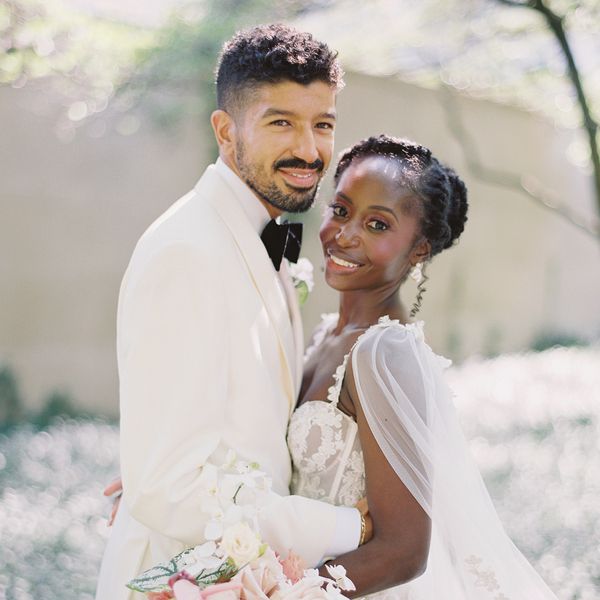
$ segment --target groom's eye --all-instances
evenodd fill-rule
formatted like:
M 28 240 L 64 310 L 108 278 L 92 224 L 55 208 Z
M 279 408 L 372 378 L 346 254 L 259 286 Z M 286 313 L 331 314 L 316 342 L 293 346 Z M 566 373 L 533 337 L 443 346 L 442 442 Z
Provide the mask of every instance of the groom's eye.
M 280 126 L 286 126 L 290 125 L 289 121 L 282 119 L 278 119 L 276 120 L 275 120 L 270 123 L 271 125 Z
M 316 124 L 316 128 L 328 130 L 334 130 L 334 124 L 329 122 L 320 122 Z

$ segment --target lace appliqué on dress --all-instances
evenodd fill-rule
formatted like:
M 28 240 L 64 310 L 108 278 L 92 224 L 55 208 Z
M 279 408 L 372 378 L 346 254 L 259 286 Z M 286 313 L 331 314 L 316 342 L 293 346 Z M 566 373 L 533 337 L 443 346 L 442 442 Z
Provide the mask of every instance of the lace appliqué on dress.
M 363 454 L 357 434 L 357 426 L 354 420 L 338 409 L 339 398 L 351 350 L 337 368 L 333 376 L 333 383 L 328 390 L 327 401 L 309 401 L 298 408 L 292 416 L 288 432 L 288 444 L 293 464 L 293 471 L 291 487 L 293 493 L 317 499 L 323 499 L 338 505 L 352 506 L 366 494 Z M 322 320 L 314 333 L 312 342 L 305 355 L 305 362 L 310 358 L 335 326 L 339 317 L 337 313 L 322 314 Z M 418 341 L 424 340 L 423 321 L 403 325 L 385 315 L 356 339 L 353 349 L 370 329 L 397 326 L 403 327 Z M 448 362 L 440 356 L 439 361 Z
M 292 493 L 323 500 L 339 505 L 353 506 L 365 493 L 364 465 L 362 451 L 356 434 L 357 426 L 353 419 L 339 410 L 337 406 L 349 353 L 333 375 L 334 383 L 328 390 L 327 401 L 309 401 L 298 408 L 292 416 L 288 430 L 288 444 L 293 464 Z M 323 342 L 325 338 L 337 322 L 339 316 L 335 313 L 323 315 L 322 320 L 313 337 L 313 341 L 305 355 L 305 363 Z
M 469 572 L 475 576 L 475 586 L 483 588 L 490 593 L 494 593 L 491 600 L 510 600 L 500 589 L 496 576 L 492 569 L 484 569 L 482 558 L 472 555 L 465 559 Z
M 344 471 L 338 495 L 339 503 L 346 506 L 354 506 L 365 494 L 366 487 L 365 482 L 365 477 L 364 462 L 362 449 L 352 451 Z
M 322 499 L 329 496 L 331 489 L 329 473 L 344 449 L 345 443 L 342 425 L 343 414 L 338 411 L 332 410 L 332 406 L 326 402 L 314 401 L 303 404 L 293 415 L 288 430 L 288 445 L 294 466 L 292 480 L 292 492 L 301 495 L 317 499 Z

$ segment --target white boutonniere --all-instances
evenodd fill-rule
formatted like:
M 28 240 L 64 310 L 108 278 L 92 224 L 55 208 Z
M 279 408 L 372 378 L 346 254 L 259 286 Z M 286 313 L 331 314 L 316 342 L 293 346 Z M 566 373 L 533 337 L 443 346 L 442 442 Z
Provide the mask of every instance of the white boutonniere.
M 289 272 L 298 295 L 298 300 L 301 307 L 308 297 L 314 286 L 313 274 L 314 270 L 312 263 L 305 257 L 299 259 L 297 263 L 288 263 L 289 267 Z

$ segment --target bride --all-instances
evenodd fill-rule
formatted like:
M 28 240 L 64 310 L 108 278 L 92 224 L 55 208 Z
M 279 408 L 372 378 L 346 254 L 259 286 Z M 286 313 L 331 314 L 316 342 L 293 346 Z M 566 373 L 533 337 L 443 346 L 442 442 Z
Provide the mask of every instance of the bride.
M 467 198 L 465 185 L 454 172 L 437 161 L 425 147 L 400 139 L 381 136 L 364 139 L 342 155 L 334 177 L 336 188 L 320 230 L 327 284 L 340 292 L 339 314 L 326 316 L 315 332 L 307 354 L 301 396 L 288 430 L 288 442 L 294 466 L 292 493 L 351 507 L 366 495 L 373 524 L 373 538 L 352 552 L 335 558 L 335 563 L 344 565 L 360 596 L 386 590 L 381 596 L 397 599 L 538 600 L 556 598 L 506 535 L 468 450 L 442 372 L 448 361 L 434 354 L 425 341 L 422 324 L 408 321 L 419 308 L 424 287 L 423 266 L 460 237 L 466 220 Z M 410 274 L 419 280 L 417 300 L 409 316 L 398 292 Z

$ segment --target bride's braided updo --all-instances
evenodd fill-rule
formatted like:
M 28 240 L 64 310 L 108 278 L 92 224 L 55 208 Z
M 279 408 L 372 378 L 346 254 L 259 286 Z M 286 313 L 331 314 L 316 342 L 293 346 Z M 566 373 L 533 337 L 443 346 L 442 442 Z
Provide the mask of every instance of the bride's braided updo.
M 399 185 L 411 190 L 420 201 L 421 233 L 429 242 L 431 249 L 430 258 L 452 245 L 459 237 L 463 231 L 467 216 L 468 203 L 466 186 L 454 171 L 437 160 L 428 148 L 410 141 L 385 135 L 380 135 L 362 140 L 349 149 L 343 152 L 336 168 L 334 179 L 336 186 L 343 173 L 353 161 L 372 156 L 384 156 L 397 160 L 401 167 Z M 414 315 L 420 307 L 426 275 L 420 284 L 416 304 L 410 314 Z

